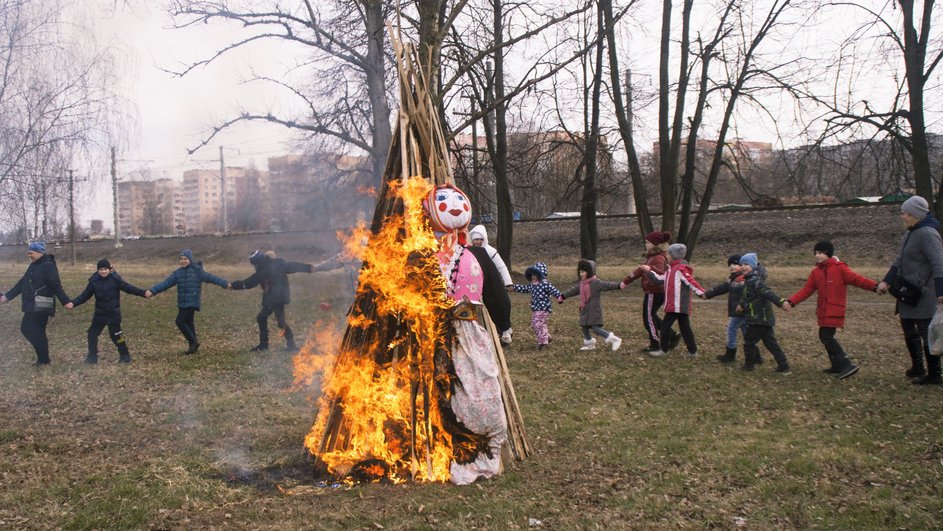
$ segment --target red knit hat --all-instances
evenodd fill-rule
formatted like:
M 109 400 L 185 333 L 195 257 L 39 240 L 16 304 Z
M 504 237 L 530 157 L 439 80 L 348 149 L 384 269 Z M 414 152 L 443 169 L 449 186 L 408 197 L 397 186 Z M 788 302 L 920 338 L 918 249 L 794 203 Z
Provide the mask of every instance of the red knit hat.
M 659 245 L 666 242 L 670 241 L 671 237 L 670 232 L 654 231 L 646 235 L 644 239 L 654 245 Z

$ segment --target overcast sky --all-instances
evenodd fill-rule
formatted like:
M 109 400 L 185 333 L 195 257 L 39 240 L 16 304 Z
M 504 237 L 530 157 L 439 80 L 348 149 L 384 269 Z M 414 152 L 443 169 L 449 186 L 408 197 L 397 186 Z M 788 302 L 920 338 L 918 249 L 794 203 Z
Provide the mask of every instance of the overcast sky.
M 265 168 L 267 157 L 283 154 L 290 151 L 291 132 L 282 127 L 257 123 L 236 126 L 215 138 L 211 144 L 188 156 L 187 151 L 197 146 L 211 126 L 234 116 L 241 101 L 255 103 L 254 110 L 267 109 L 285 110 L 285 103 L 260 86 L 242 83 L 251 75 L 250 63 L 257 73 L 281 76 L 292 62 L 289 48 L 275 43 L 259 43 L 240 51 L 233 52 L 208 66 L 194 71 L 181 78 L 164 71 L 178 69 L 185 63 L 207 57 L 233 38 L 219 25 L 201 25 L 197 28 L 184 30 L 172 29 L 169 15 L 157 6 L 134 5 L 123 7 L 116 13 L 103 10 L 97 23 L 100 40 L 119 48 L 126 72 L 124 76 L 126 96 L 135 114 L 135 132 L 119 151 L 118 178 L 140 168 L 149 168 L 155 176 L 180 179 L 184 170 L 196 168 L 218 169 L 219 146 L 223 146 L 227 166 L 245 165 L 254 162 L 259 168 Z M 85 224 L 91 219 L 104 219 L 107 227 L 112 224 L 110 187 L 98 187 L 99 192 L 91 193 L 91 205 L 81 215 Z

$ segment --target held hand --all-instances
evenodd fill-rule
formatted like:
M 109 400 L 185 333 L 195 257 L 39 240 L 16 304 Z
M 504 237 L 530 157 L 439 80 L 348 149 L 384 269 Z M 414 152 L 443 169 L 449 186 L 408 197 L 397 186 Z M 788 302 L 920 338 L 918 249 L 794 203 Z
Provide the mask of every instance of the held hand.
M 8 300 L 4 295 L 0 295 L 0 303 L 6 303 Z
M 883 294 L 887 293 L 889 286 L 886 282 L 882 281 L 877 285 L 876 292 L 879 294 Z
M 513 292 L 514 290 L 513 285 L 509 285 L 511 286 L 506 286 L 506 290 L 509 292 Z
M 785 301 L 782 306 L 782 309 L 787 312 L 788 312 L 792 309 L 792 305 L 788 302 L 790 301 Z
M 707 300 L 706 294 L 704 293 L 700 293 L 702 294 L 698 295 L 701 300 Z
M 619 287 L 621 289 L 626 289 L 628 285 L 624 282 L 620 282 Z
M 560 305 L 561 304 L 564 302 L 565 298 L 561 295 L 557 297 L 557 301 Z
M 739 314 L 739 313 L 743 313 L 744 310 L 743 310 L 742 306 L 738 305 L 735 310 L 735 312 Z
M 144 296 L 144 297 L 149 299 L 150 298 L 154 295 L 150 290 L 146 290 Z
M 223 289 L 232 290 L 232 283 L 227 283 L 226 287 Z
M 74 304 L 71 302 L 69 302 L 64 305 L 64 308 L 69 309 L 71 309 L 70 310 L 74 308 Z
M 638 267 L 642 270 L 643 273 L 647 273 L 651 271 L 651 267 L 645 264 L 643 264 Z

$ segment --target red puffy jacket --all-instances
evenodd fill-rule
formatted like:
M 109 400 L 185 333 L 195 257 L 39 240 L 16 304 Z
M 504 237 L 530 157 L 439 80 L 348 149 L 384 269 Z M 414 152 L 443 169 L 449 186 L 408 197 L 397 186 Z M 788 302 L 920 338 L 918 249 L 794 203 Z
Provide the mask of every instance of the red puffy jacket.
M 878 282 L 858 274 L 836 257 L 832 257 L 817 264 L 810 274 L 804 287 L 788 298 L 788 302 L 794 307 L 817 291 L 818 297 L 816 313 L 819 327 L 843 328 L 847 303 L 847 285 L 853 285 L 866 290 L 874 291 Z

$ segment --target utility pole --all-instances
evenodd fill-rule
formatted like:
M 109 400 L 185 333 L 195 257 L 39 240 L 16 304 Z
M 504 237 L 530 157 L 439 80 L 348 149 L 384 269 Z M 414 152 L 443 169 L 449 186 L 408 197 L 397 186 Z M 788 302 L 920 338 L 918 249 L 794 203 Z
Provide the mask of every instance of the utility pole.
M 472 160 L 473 170 L 472 181 L 475 187 L 480 188 L 479 177 L 478 150 L 477 118 L 474 118 L 471 124 L 472 130 Z M 453 114 L 463 116 L 473 117 L 477 114 L 476 101 L 473 94 L 459 96 L 463 99 L 468 99 L 470 102 L 470 109 L 467 113 L 459 111 L 454 111 Z
M 74 170 L 70 169 L 68 170 L 69 176 L 69 215 L 70 219 L 71 261 L 72 266 L 76 266 L 76 233 L 74 209 Z
M 634 99 L 632 77 L 631 69 L 627 68 L 625 72 L 626 116 L 628 125 L 629 137 L 634 139 L 634 126 L 633 122 L 634 116 L 633 103 Z M 637 213 L 635 199 L 633 196 L 632 187 L 628 185 L 629 194 L 628 192 L 627 211 L 630 215 Z
M 224 148 L 223 146 L 219 146 L 220 170 L 220 176 L 222 192 L 221 196 L 222 204 L 223 233 L 228 235 L 229 231 L 228 222 L 227 201 L 226 178 L 226 171 L 223 152 Z
M 117 173 L 116 170 L 116 150 L 113 146 L 111 149 L 111 172 L 113 192 L 113 209 L 114 237 L 115 241 L 114 246 L 116 248 L 121 248 L 123 245 L 120 240 L 119 221 L 118 198 Z
M 495 82 L 493 78 L 493 62 L 489 58 L 485 63 L 485 71 L 487 83 L 485 90 L 485 104 L 488 111 L 485 115 L 483 121 L 486 131 L 487 136 L 493 138 L 495 143 L 497 143 L 495 126 L 494 103 L 494 86 Z M 492 194 L 494 208 L 495 220 L 497 220 L 497 192 L 494 172 L 492 171 L 489 188 Z M 492 169 L 495 161 L 491 161 Z

